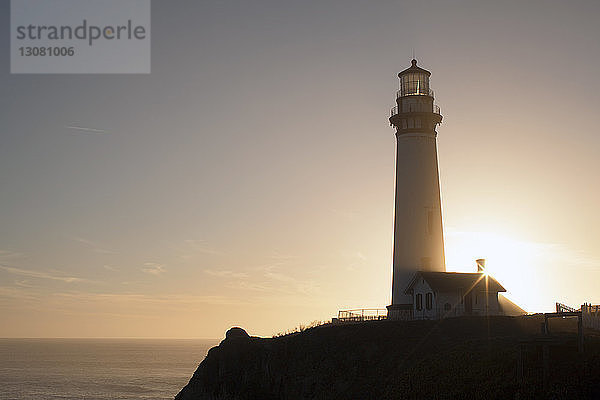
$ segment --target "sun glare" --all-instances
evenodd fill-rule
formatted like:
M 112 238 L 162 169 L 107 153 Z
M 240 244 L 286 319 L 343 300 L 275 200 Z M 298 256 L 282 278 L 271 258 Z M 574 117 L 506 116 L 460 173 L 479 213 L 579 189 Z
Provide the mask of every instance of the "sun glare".
M 481 258 L 487 259 L 483 274 L 491 276 L 498 280 L 507 290 L 506 296 L 528 311 L 537 311 L 545 305 L 541 303 L 542 294 L 541 288 L 537 279 L 543 248 L 537 243 L 523 241 L 496 233 L 486 232 L 473 232 L 449 231 L 446 235 L 446 262 L 448 271 L 463 272 L 473 272 L 477 271 L 476 259 Z

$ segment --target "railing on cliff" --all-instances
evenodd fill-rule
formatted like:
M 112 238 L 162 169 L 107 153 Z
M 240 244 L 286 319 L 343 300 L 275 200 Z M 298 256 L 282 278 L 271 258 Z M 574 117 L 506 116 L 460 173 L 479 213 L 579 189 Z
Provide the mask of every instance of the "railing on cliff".
M 576 309 L 567 305 L 557 302 L 556 305 L 556 313 L 561 315 L 567 313 L 578 313 L 581 315 L 583 327 L 598 330 L 600 330 L 600 305 L 594 305 L 585 303 L 578 309 Z
M 581 310 L 577 310 L 574 308 L 558 302 L 556 302 L 556 311 L 557 313 L 566 312 L 577 312 Z
M 362 309 L 342 310 L 338 311 L 338 318 L 333 322 L 351 322 L 368 321 L 383 320 L 387 319 L 387 309 L 378 309 L 372 308 L 370 309 Z

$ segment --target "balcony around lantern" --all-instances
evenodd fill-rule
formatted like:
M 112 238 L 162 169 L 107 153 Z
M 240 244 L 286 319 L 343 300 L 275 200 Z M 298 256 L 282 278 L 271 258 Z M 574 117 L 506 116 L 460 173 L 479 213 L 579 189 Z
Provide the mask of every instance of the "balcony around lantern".
M 406 112 L 432 112 L 439 115 L 441 111 L 439 106 L 435 104 L 434 103 L 432 107 L 425 105 L 414 104 L 410 104 L 407 109 Z M 391 110 L 391 116 L 397 115 L 399 113 L 398 106 L 394 106 Z

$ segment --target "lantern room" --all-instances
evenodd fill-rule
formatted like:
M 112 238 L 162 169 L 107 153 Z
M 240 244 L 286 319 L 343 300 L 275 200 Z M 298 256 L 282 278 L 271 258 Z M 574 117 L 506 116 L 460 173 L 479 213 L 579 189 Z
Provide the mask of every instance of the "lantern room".
M 429 87 L 429 78 L 431 74 L 430 72 L 417 66 L 417 62 L 414 58 L 411 62 L 411 67 L 399 73 L 398 76 L 400 79 L 400 91 L 399 96 L 419 95 L 434 96 Z

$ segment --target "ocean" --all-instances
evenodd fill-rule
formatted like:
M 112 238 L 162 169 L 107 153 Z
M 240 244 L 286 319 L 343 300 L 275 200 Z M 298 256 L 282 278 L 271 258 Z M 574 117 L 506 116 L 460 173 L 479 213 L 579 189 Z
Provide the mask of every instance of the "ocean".
M 126 339 L 0 339 L 0 400 L 55 400 L 131 400 L 136 399 L 171 400 L 190 379 L 197 366 L 204 358 L 208 350 L 218 344 L 219 340 Z

